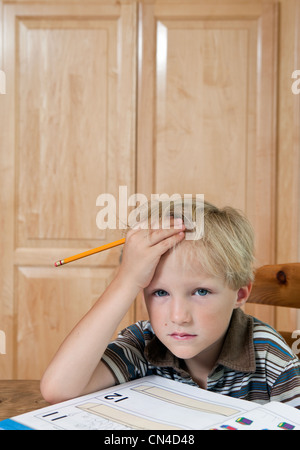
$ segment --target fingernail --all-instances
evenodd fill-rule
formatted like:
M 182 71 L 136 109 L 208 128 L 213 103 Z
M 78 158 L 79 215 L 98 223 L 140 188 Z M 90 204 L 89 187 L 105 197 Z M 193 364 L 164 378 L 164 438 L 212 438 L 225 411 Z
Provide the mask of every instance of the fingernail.
M 183 224 L 183 222 L 182 218 L 177 218 L 174 220 L 174 224 L 180 226 L 184 225 Z

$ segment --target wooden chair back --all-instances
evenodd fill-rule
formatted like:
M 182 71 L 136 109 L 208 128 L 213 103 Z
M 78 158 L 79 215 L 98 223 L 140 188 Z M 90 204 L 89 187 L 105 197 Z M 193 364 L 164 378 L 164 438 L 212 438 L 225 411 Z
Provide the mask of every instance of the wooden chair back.
M 285 307 L 296 308 L 300 309 L 300 263 L 288 263 L 284 264 L 266 265 L 257 269 L 253 286 L 248 302 L 251 303 Z M 284 331 L 279 331 L 289 345 L 292 346 L 294 340 L 292 337 L 292 332 Z

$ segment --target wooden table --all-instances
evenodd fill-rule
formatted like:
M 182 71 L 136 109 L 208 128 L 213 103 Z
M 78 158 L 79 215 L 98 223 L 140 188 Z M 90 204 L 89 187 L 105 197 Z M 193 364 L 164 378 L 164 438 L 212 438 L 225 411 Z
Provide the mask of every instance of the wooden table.
M 0 380 L 0 420 L 5 419 L 37 409 L 42 408 L 49 405 L 43 398 L 40 392 L 39 385 L 40 382 L 36 380 Z

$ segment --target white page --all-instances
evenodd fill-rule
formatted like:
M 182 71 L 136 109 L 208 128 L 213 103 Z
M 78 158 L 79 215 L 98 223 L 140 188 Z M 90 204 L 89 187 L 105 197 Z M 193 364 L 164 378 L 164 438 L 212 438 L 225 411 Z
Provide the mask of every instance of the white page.
M 38 429 L 188 429 L 203 429 L 221 421 L 227 417 L 231 417 L 255 407 L 252 403 L 213 393 L 181 383 L 156 376 L 150 376 L 117 386 L 95 393 L 15 417 L 13 419 L 27 426 Z
M 179 430 L 217 428 L 222 424 L 234 423 L 236 428 L 245 429 L 245 425 L 236 422 L 236 418 L 247 417 L 257 410 L 258 404 L 214 393 L 195 387 L 157 376 L 151 376 L 136 380 L 101 391 L 15 417 L 12 419 L 34 429 L 88 429 L 121 430 L 140 429 L 163 430 Z M 298 422 L 296 426 L 300 426 L 300 412 L 296 410 L 293 424 L 296 416 Z M 273 417 L 275 405 L 264 413 Z M 279 414 L 276 418 L 283 422 L 283 418 Z M 294 408 L 286 407 L 290 410 Z

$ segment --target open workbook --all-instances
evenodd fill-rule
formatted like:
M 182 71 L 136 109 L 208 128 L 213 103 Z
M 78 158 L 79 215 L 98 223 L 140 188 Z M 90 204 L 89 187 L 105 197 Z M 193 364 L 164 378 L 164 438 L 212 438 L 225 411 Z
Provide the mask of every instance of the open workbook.
M 0 422 L 0 429 L 72 430 L 79 429 L 124 430 L 177 430 L 222 429 L 246 430 L 256 429 L 300 429 L 300 411 L 294 408 L 278 402 L 273 402 L 263 405 L 214 393 L 195 387 L 157 376 L 150 376 L 120 385 L 21 415 Z

